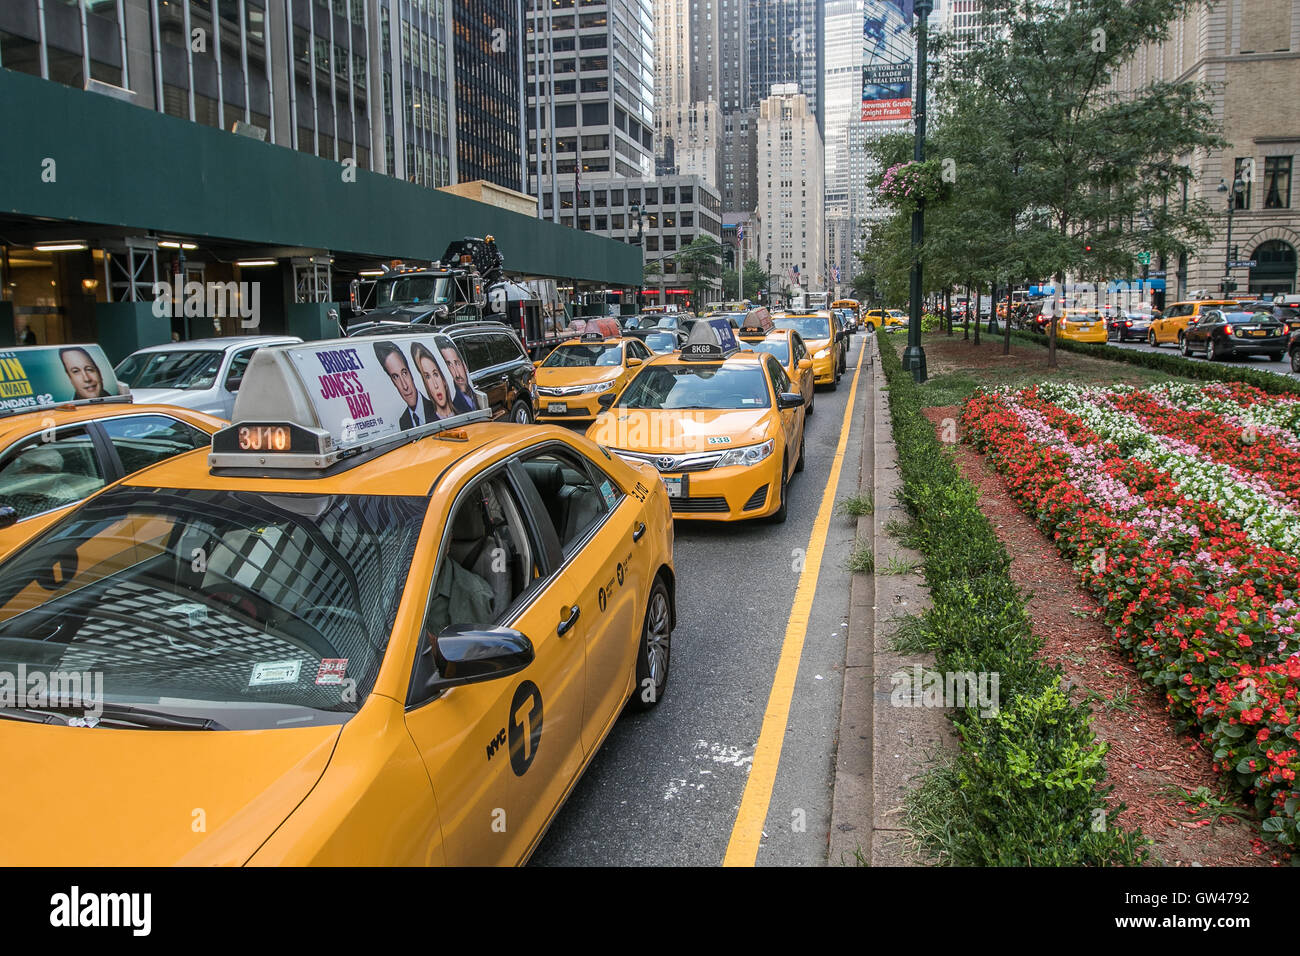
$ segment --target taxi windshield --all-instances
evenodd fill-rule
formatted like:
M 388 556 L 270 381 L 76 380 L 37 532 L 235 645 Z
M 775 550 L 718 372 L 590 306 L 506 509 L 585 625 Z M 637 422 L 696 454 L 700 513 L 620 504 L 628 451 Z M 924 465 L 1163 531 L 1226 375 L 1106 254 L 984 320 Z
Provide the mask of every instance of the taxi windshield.
M 341 722 L 361 707 L 372 688 L 387 646 L 428 500 L 393 496 L 271 494 L 243 491 L 152 489 L 118 486 L 87 503 L 5 562 L 0 585 L 0 668 L 102 674 L 103 702 L 139 707 L 185 719 L 208 719 L 230 730 Z
M 136 353 L 128 357 L 114 369 L 117 379 L 133 389 L 206 389 L 212 387 L 219 371 L 224 352 L 216 350 L 174 350 Z
M 593 343 L 589 345 L 569 345 L 554 349 L 541 366 L 545 368 L 604 367 L 620 366 L 622 358 L 621 344 L 610 344 Z
M 378 282 L 377 290 L 377 306 L 405 305 L 421 303 L 442 304 L 451 303 L 451 278 L 444 276 L 411 275 Z
M 644 409 L 744 409 L 769 407 L 767 381 L 763 370 L 757 365 L 722 366 L 712 365 L 651 365 L 644 368 L 625 390 L 618 403 L 618 407 Z
M 786 316 L 779 316 L 774 318 L 775 327 L 781 329 L 795 329 L 806 340 L 814 340 L 831 338 L 829 319 L 823 316 L 804 316 L 800 317 Z
M 788 340 L 770 340 L 772 341 L 752 342 L 749 346 L 754 352 L 761 352 L 774 355 L 782 365 L 788 364 L 790 357 L 790 349 Z

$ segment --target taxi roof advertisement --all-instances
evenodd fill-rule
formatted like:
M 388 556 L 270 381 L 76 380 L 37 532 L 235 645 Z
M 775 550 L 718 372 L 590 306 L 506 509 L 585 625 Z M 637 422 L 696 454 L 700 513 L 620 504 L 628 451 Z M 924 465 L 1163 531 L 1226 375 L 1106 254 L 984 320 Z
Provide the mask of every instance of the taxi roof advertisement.
M 69 345 L 9 349 L 0 352 L 0 412 L 13 412 L 54 404 L 114 397 L 120 395 L 112 364 L 98 345 Z
M 329 430 L 341 444 L 363 443 L 440 421 L 456 418 L 488 407 L 486 396 L 471 387 L 465 362 L 453 340 L 442 333 L 403 335 L 387 339 L 340 340 L 286 348 L 310 395 L 321 426 Z

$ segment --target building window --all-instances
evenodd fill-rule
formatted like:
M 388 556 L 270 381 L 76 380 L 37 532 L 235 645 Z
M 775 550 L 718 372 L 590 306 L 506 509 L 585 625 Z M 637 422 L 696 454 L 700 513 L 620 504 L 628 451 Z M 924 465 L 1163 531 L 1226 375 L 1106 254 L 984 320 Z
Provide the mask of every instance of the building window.
M 1234 163 L 1234 180 L 1241 180 L 1244 188 L 1236 194 L 1235 209 L 1241 210 L 1250 208 L 1251 189 L 1252 188 L 1254 160 L 1250 157 L 1237 158 Z
M 1293 157 L 1289 156 L 1265 157 L 1263 185 L 1265 191 L 1264 209 L 1285 209 L 1290 207 L 1291 176 Z

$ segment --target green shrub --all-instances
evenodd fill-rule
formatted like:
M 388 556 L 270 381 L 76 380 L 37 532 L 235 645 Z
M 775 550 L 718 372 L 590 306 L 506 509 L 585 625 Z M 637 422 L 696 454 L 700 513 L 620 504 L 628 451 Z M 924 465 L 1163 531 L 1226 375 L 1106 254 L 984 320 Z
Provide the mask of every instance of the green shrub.
M 901 366 L 895 343 L 879 340 L 903 485 L 901 500 L 914 520 L 910 535 L 925 558 L 925 573 L 933 605 L 922 617 L 923 632 L 934 644 L 937 671 L 998 673 L 998 713 L 982 715 L 975 700 L 954 712 L 953 721 L 961 742 L 952 763 L 929 772 L 909 798 L 907 820 L 921 844 L 945 862 L 960 865 L 1138 865 L 1148 857 L 1142 833 L 1113 825 L 1104 784 L 1106 745 L 1094 739 L 1087 708 L 1072 703 L 1059 687 L 1060 670 L 1041 661 L 1024 602 L 1009 575 L 1009 558 L 980 507 L 976 489 L 964 479 L 921 410 L 923 393 Z

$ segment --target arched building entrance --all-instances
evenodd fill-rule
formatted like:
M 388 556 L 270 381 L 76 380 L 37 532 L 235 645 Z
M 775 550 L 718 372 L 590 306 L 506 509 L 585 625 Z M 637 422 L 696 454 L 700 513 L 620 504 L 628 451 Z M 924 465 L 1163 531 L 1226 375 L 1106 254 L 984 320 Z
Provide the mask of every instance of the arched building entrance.
M 1297 255 L 1295 247 L 1282 239 L 1272 239 L 1259 244 L 1250 256 L 1257 264 L 1249 270 L 1249 293 L 1270 296 L 1280 293 L 1293 293 L 1296 289 Z

